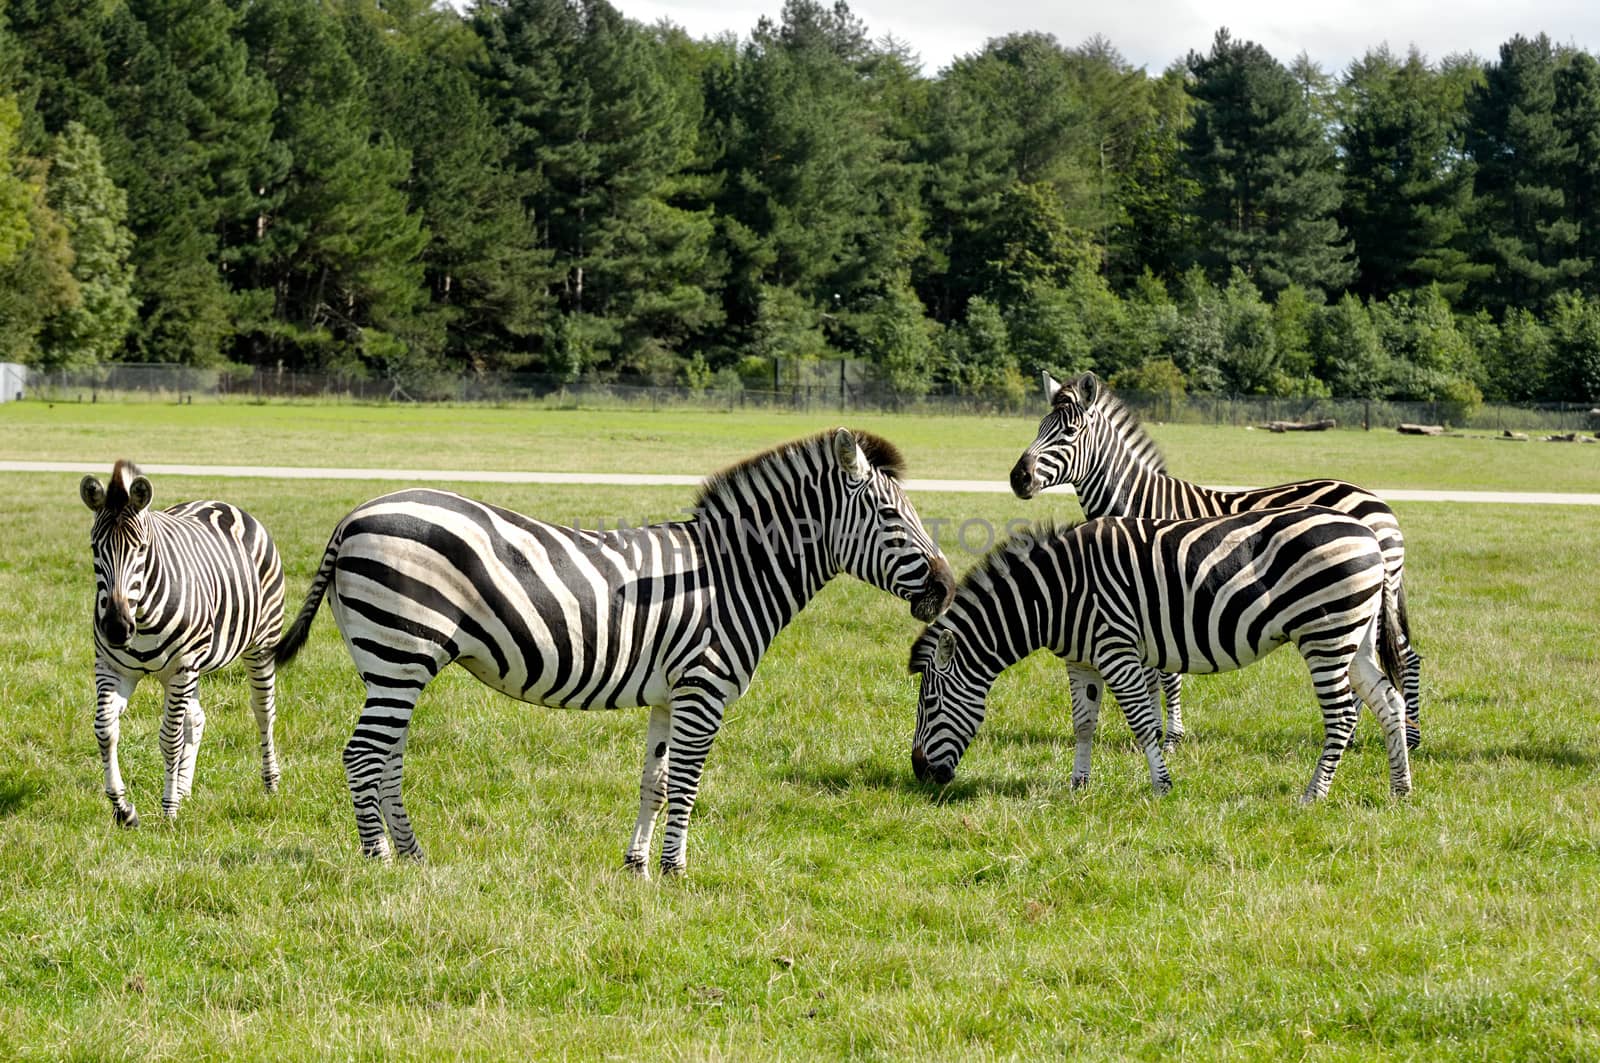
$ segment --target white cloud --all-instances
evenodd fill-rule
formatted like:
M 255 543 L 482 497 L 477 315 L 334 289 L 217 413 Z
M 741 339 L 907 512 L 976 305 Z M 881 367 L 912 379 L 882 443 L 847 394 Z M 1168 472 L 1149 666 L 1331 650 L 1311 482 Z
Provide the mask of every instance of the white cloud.
M 1227 26 L 1236 38 L 1257 41 L 1285 63 L 1303 51 L 1329 71 L 1338 71 L 1369 48 L 1385 43 L 1401 54 L 1413 44 L 1431 58 L 1468 50 L 1492 59 L 1500 44 L 1515 34 L 1548 33 L 1555 41 L 1600 50 L 1600 5 L 1586 0 L 1532 0 L 1518 5 L 1492 0 L 1353 0 L 1340 4 L 1303 4 L 1288 0 L 1127 0 L 1094 4 L 1031 0 L 864 0 L 850 5 L 876 38 L 891 33 L 921 55 L 926 72 L 932 74 L 958 56 L 980 50 L 987 39 L 1012 32 L 1043 31 L 1072 46 L 1099 32 L 1110 40 L 1131 62 L 1157 72 L 1192 50 L 1207 51 L 1217 28 Z M 612 0 L 626 15 L 649 24 L 664 18 L 703 38 L 730 31 L 745 38 L 763 13 L 777 19 L 783 0 L 726 3 L 715 0 Z

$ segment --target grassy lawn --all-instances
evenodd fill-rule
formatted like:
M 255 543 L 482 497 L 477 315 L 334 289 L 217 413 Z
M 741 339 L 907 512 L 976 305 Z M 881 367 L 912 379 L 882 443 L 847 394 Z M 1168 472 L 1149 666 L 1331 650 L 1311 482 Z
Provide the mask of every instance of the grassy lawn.
M 1004 480 L 1015 460 L 1034 437 L 1038 418 L 895 416 L 836 413 L 652 412 L 631 413 L 479 407 L 97 404 L 23 402 L 0 405 L 0 459 L 95 461 L 107 466 L 124 455 L 140 462 L 423 469 L 705 473 L 774 444 L 843 422 L 878 432 L 904 449 L 911 477 Z M 1486 434 L 1434 438 L 1402 437 L 1388 431 L 1274 434 L 1234 427 L 1153 425 L 1174 473 L 1209 484 L 1263 485 L 1314 476 L 1339 475 L 1378 490 L 1393 488 L 1600 492 L 1600 446 L 1498 442 Z
M 1105 716 L 1089 792 L 1068 789 L 1072 745 L 1062 671 L 1037 654 L 1002 678 L 955 783 L 941 792 L 914 783 L 908 759 L 915 691 L 904 662 L 917 626 L 900 601 L 840 578 L 781 636 L 713 748 L 693 823 L 687 879 L 642 884 L 618 870 L 635 812 L 645 713 L 563 712 L 517 704 L 451 669 L 425 693 L 408 746 L 408 805 L 430 864 L 379 867 L 359 858 L 339 755 L 359 709 L 360 687 L 325 610 L 304 655 L 280 677 L 281 793 L 261 794 L 245 673 L 237 666 L 201 682 L 209 721 L 194 792 L 175 827 L 159 821 L 158 693 L 142 685 L 124 722 L 123 768 L 145 826 L 113 828 L 92 734 L 89 525 L 70 475 L 2 475 L 0 591 L 0 1058 L 531 1056 L 710 1058 L 1049 1055 L 1369 1058 L 1380 1050 L 1430 1058 L 1593 1058 L 1600 1053 L 1600 724 L 1593 556 L 1600 510 L 1557 506 L 1512 515 L 1482 506 L 1403 504 L 1417 642 L 1425 656 L 1424 733 L 1409 801 L 1389 799 L 1382 743 L 1368 715 L 1322 807 L 1297 807 L 1321 734 L 1305 668 L 1290 650 L 1244 672 L 1189 683 L 1190 741 L 1170 759 L 1178 789 L 1158 801 L 1117 713 Z M 814 427 L 811 419 L 639 418 L 465 410 L 163 408 L 170 432 L 133 407 L 99 422 L 27 405 L 4 410 L 4 457 L 104 458 L 150 431 L 143 459 L 480 466 L 700 468 Z M 278 537 L 296 605 L 335 521 L 386 484 L 156 479 L 157 499 L 223 496 L 255 512 Z M 935 423 L 854 419 L 906 443 L 916 475 L 993 475 L 1032 435 L 1031 423 L 973 421 L 943 462 Z M 1337 434 L 1319 438 L 1365 479 L 1401 487 L 1406 456 L 1437 446 L 1476 447 L 1488 469 L 1509 457 L 1588 462 L 1584 489 L 1595 490 L 1594 450 Z M 561 521 L 672 515 L 691 491 L 470 486 L 469 493 Z M 1282 456 L 1304 441 L 1212 432 L 1183 462 L 1233 481 L 1263 449 Z M 1038 517 L 1046 509 L 1004 497 L 919 495 L 925 519 Z M 257 418 L 223 451 L 227 417 Z M 258 448 L 299 439 L 297 457 Z M 479 461 L 471 444 L 499 426 Z M 973 557 L 947 542 L 958 570 Z

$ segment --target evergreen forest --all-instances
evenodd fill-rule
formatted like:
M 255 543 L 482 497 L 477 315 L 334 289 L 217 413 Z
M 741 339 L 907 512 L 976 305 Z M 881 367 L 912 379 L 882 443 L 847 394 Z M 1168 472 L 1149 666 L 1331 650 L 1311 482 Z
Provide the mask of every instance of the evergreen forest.
M 734 388 L 772 377 L 769 366 L 848 357 L 900 393 L 1024 394 L 1035 370 L 1095 371 L 1127 390 L 1477 401 L 1600 401 L 1600 59 L 1542 34 L 1512 37 L 1490 57 L 1372 49 L 1340 71 L 1270 52 L 1223 29 L 1160 72 L 1132 65 L 1103 37 L 1072 44 L 1032 31 L 991 39 L 931 74 L 903 43 L 878 35 L 844 4 L 791 0 L 744 35 L 700 40 L 669 24 L 640 25 L 603 0 L 479 0 L 461 12 L 436 0 L 9 0 L 0 10 L 0 359 L 51 370 L 124 362 L 273 367 L 364 376 L 523 373 Z

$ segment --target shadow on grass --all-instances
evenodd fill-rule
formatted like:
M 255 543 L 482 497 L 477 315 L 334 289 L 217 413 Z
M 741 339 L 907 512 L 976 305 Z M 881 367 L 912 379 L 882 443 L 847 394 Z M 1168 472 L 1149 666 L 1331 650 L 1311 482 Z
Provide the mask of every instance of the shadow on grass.
M 0 778 L 0 818 L 12 816 L 19 812 L 38 795 L 41 786 L 35 781 L 24 774 Z
M 1036 793 L 1047 784 L 1043 780 L 1018 778 L 1004 779 L 959 774 L 952 782 L 944 786 L 917 781 L 908 763 L 904 769 L 890 769 L 873 760 L 864 760 L 854 764 L 804 765 L 792 766 L 781 775 L 785 782 L 840 792 L 856 788 L 890 791 L 927 798 L 934 803 L 957 803 L 986 795 L 1026 797 Z
M 1412 751 L 1411 756 L 1414 761 L 1460 764 L 1477 764 L 1502 760 L 1514 760 L 1560 768 L 1594 769 L 1600 766 L 1600 756 L 1593 750 L 1578 747 L 1559 740 L 1537 740 L 1468 747 L 1445 743 L 1430 746 L 1425 732 L 1422 746 Z

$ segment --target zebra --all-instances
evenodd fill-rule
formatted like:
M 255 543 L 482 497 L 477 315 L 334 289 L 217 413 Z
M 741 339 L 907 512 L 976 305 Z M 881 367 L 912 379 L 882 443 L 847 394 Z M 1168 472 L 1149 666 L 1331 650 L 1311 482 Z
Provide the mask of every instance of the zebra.
M 1086 787 L 1103 683 L 1115 694 L 1147 759 L 1153 788 L 1160 795 L 1172 786 L 1163 756 L 1152 672 L 1203 673 L 1236 670 L 1291 641 L 1307 662 L 1323 717 L 1325 743 L 1303 800 L 1324 798 L 1353 730 L 1359 709 L 1350 685 L 1374 708 L 1384 732 L 1392 792 L 1401 796 L 1412 789 L 1401 698 L 1392 684 L 1401 664 L 1392 589 L 1378 539 L 1364 522 L 1327 507 L 1291 507 L 1185 520 L 1100 518 L 1059 530 L 1047 523 L 1018 533 L 966 573 L 947 612 L 926 628 L 913 644 L 909 669 L 921 679 L 911 764 L 918 779 L 946 783 L 983 720 L 988 692 L 998 674 L 1038 648 L 1047 648 L 1067 662 L 1076 746 L 1071 785 Z
M 842 428 L 775 447 L 706 480 L 689 519 L 607 532 L 557 526 L 448 492 L 412 488 L 359 505 L 335 527 L 302 609 L 276 651 L 281 665 L 300 650 L 324 594 L 366 688 L 365 705 L 343 757 L 363 854 L 382 859 L 423 856 L 401 799 L 403 753 L 413 708 L 426 685 L 453 660 L 493 689 L 529 703 L 581 709 L 650 706 L 638 816 L 623 867 L 647 878 L 654 826 L 664 805 L 667 811 L 660 861 L 663 875 L 685 871 L 687 830 L 704 763 L 729 704 L 743 693 L 770 642 L 834 574 L 844 571 L 911 602 L 912 614 L 925 621 L 938 616 L 954 592 L 950 568 L 898 482 L 902 460 L 889 442 Z
M 1063 386 L 1046 371 L 1042 374 L 1050 409 L 1041 422 L 1036 438 L 1018 459 L 1009 477 L 1018 498 L 1030 499 L 1052 485 L 1072 483 L 1086 517 L 1121 516 L 1160 518 L 1206 517 L 1291 505 L 1324 505 L 1353 515 L 1373 529 L 1383 547 L 1387 575 L 1397 599 L 1398 633 L 1403 650 L 1407 745 L 1414 750 L 1420 743 L 1420 657 L 1411 644 L 1404 583 L 1405 541 L 1393 510 L 1374 494 L 1347 482 L 1331 479 L 1306 480 L 1262 489 L 1224 490 L 1207 488 L 1169 475 L 1160 451 L 1133 413 L 1090 372 Z M 1167 742 L 1182 741 L 1181 677 L 1169 674 L 1161 679 L 1168 707 Z
M 106 485 L 90 474 L 80 481 L 80 499 L 94 514 L 91 533 L 96 590 L 94 624 L 96 706 L 94 728 L 104 769 L 104 783 L 117 825 L 136 828 L 140 817 L 127 795 L 117 755 L 121 717 L 139 680 L 152 675 L 165 687 L 165 708 L 159 735 L 165 766 L 162 813 L 171 820 L 191 790 L 205 719 L 197 691 L 199 677 L 243 657 L 250 674 L 251 704 L 259 732 L 262 780 L 268 794 L 276 791 L 281 776 L 273 738 L 275 714 L 275 647 L 282 624 L 284 584 L 280 556 L 267 530 L 254 518 L 234 505 L 214 500 L 190 501 L 162 510 L 150 510 L 153 486 L 131 461 L 118 460 Z

